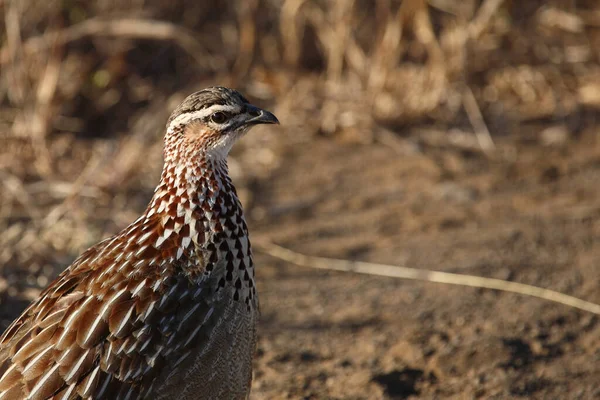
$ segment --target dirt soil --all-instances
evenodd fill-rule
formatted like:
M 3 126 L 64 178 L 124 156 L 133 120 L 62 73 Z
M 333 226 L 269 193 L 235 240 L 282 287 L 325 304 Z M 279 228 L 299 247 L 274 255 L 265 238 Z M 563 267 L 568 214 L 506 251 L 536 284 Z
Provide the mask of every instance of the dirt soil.
M 419 146 L 419 137 L 400 139 L 406 151 L 384 145 L 339 145 L 323 139 L 290 150 L 284 165 L 258 187 L 255 200 L 265 210 L 254 211 L 250 224 L 255 234 L 307 254 L 371 261 L 506 279 L 550 288 L 599 303 L 598 279 L 600 251 L 600 190 L 600 148 L 595 135 L 587 132 L 579 138 L 554 147 L 542 146 L 533 138 L 520 144 L 508 139 L 497 144 L 507 155 L 491 161 L 480 153 Z M 258 254 L 262 317 L 253 399 L 404 399 L 474 398 L 493 399 L 591 399 L 600 397 L 600 322 L 598 317 L 563 306 L 531 298 L 485 290 L 307 269 L 290 265 Z

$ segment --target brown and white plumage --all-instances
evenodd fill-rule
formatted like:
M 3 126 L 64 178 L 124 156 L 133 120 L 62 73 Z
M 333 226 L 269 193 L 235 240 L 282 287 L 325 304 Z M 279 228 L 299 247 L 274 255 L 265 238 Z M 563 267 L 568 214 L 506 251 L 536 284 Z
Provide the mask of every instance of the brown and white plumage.
M 0 400 L 27 399 L 238 399 L 248 397 L 251 380 L 251 365 L 255 344 L 258 305 L 248 231 L 239 201 L 227 171 L 226 158 L 232 144 L 255 124 L 279 122 L 272 114 L 251 105 L 235 90 L 214 86 L 191 95 L 174 111 L 167 126 L 164 155 L 165 161 L 161 180 L 145 213 L 123 231 L 87 250 L 54 281 L 0 337 Z

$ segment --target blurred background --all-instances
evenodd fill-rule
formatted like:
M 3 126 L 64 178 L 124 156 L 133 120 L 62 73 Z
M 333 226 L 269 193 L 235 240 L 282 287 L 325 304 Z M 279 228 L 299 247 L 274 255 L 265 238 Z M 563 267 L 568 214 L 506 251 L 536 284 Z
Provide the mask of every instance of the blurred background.
M 600 213 L 600 4 L 594 0 L 254 0 L 220 1 L 146 0 L 0 0 L 0 330 L 4 329 L 49 282 L 85 248 L 125 227 L 144 210 L 161 173 L 163 128 L 172 109 L 190 92 L 215 84 L 234 87 L 279 117 L 282 126 L 256 128 L 235 147 L 229 164 L 243 202 L 254 242 L 271 241 L 306 254 L 378 262 L 505 279 L 549 288 L 599 303 Z M 484 290 L 300 268 L 256 251 L 262 315 L 252 399 L 399 399 L 403 398 L 588 399 L 600 397 L 600 320 L 591 314 L 536 299 Z

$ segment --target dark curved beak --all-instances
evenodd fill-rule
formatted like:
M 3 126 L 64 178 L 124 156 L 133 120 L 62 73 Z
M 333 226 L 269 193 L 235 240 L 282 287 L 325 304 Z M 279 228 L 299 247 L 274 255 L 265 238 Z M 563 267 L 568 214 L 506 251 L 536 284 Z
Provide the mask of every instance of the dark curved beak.
M 249 104 L 245 107 L 247 107 L 247 113 L 250 117 L 246 122 L 246 124 L 254 125 L 255 124 L 279 124 L 279 121 L 275 115 L 270 112 L 254 106 Z

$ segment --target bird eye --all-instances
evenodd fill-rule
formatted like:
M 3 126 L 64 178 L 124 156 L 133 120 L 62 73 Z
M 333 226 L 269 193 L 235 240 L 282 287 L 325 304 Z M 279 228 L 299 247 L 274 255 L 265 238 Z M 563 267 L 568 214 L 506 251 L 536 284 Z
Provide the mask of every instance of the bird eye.
M 216 112 L 212 114 L 210 118 L 212 122 L 219 124 L 221 124 L 225 122 L 227 118 L 227 115 L 223 112 Z

